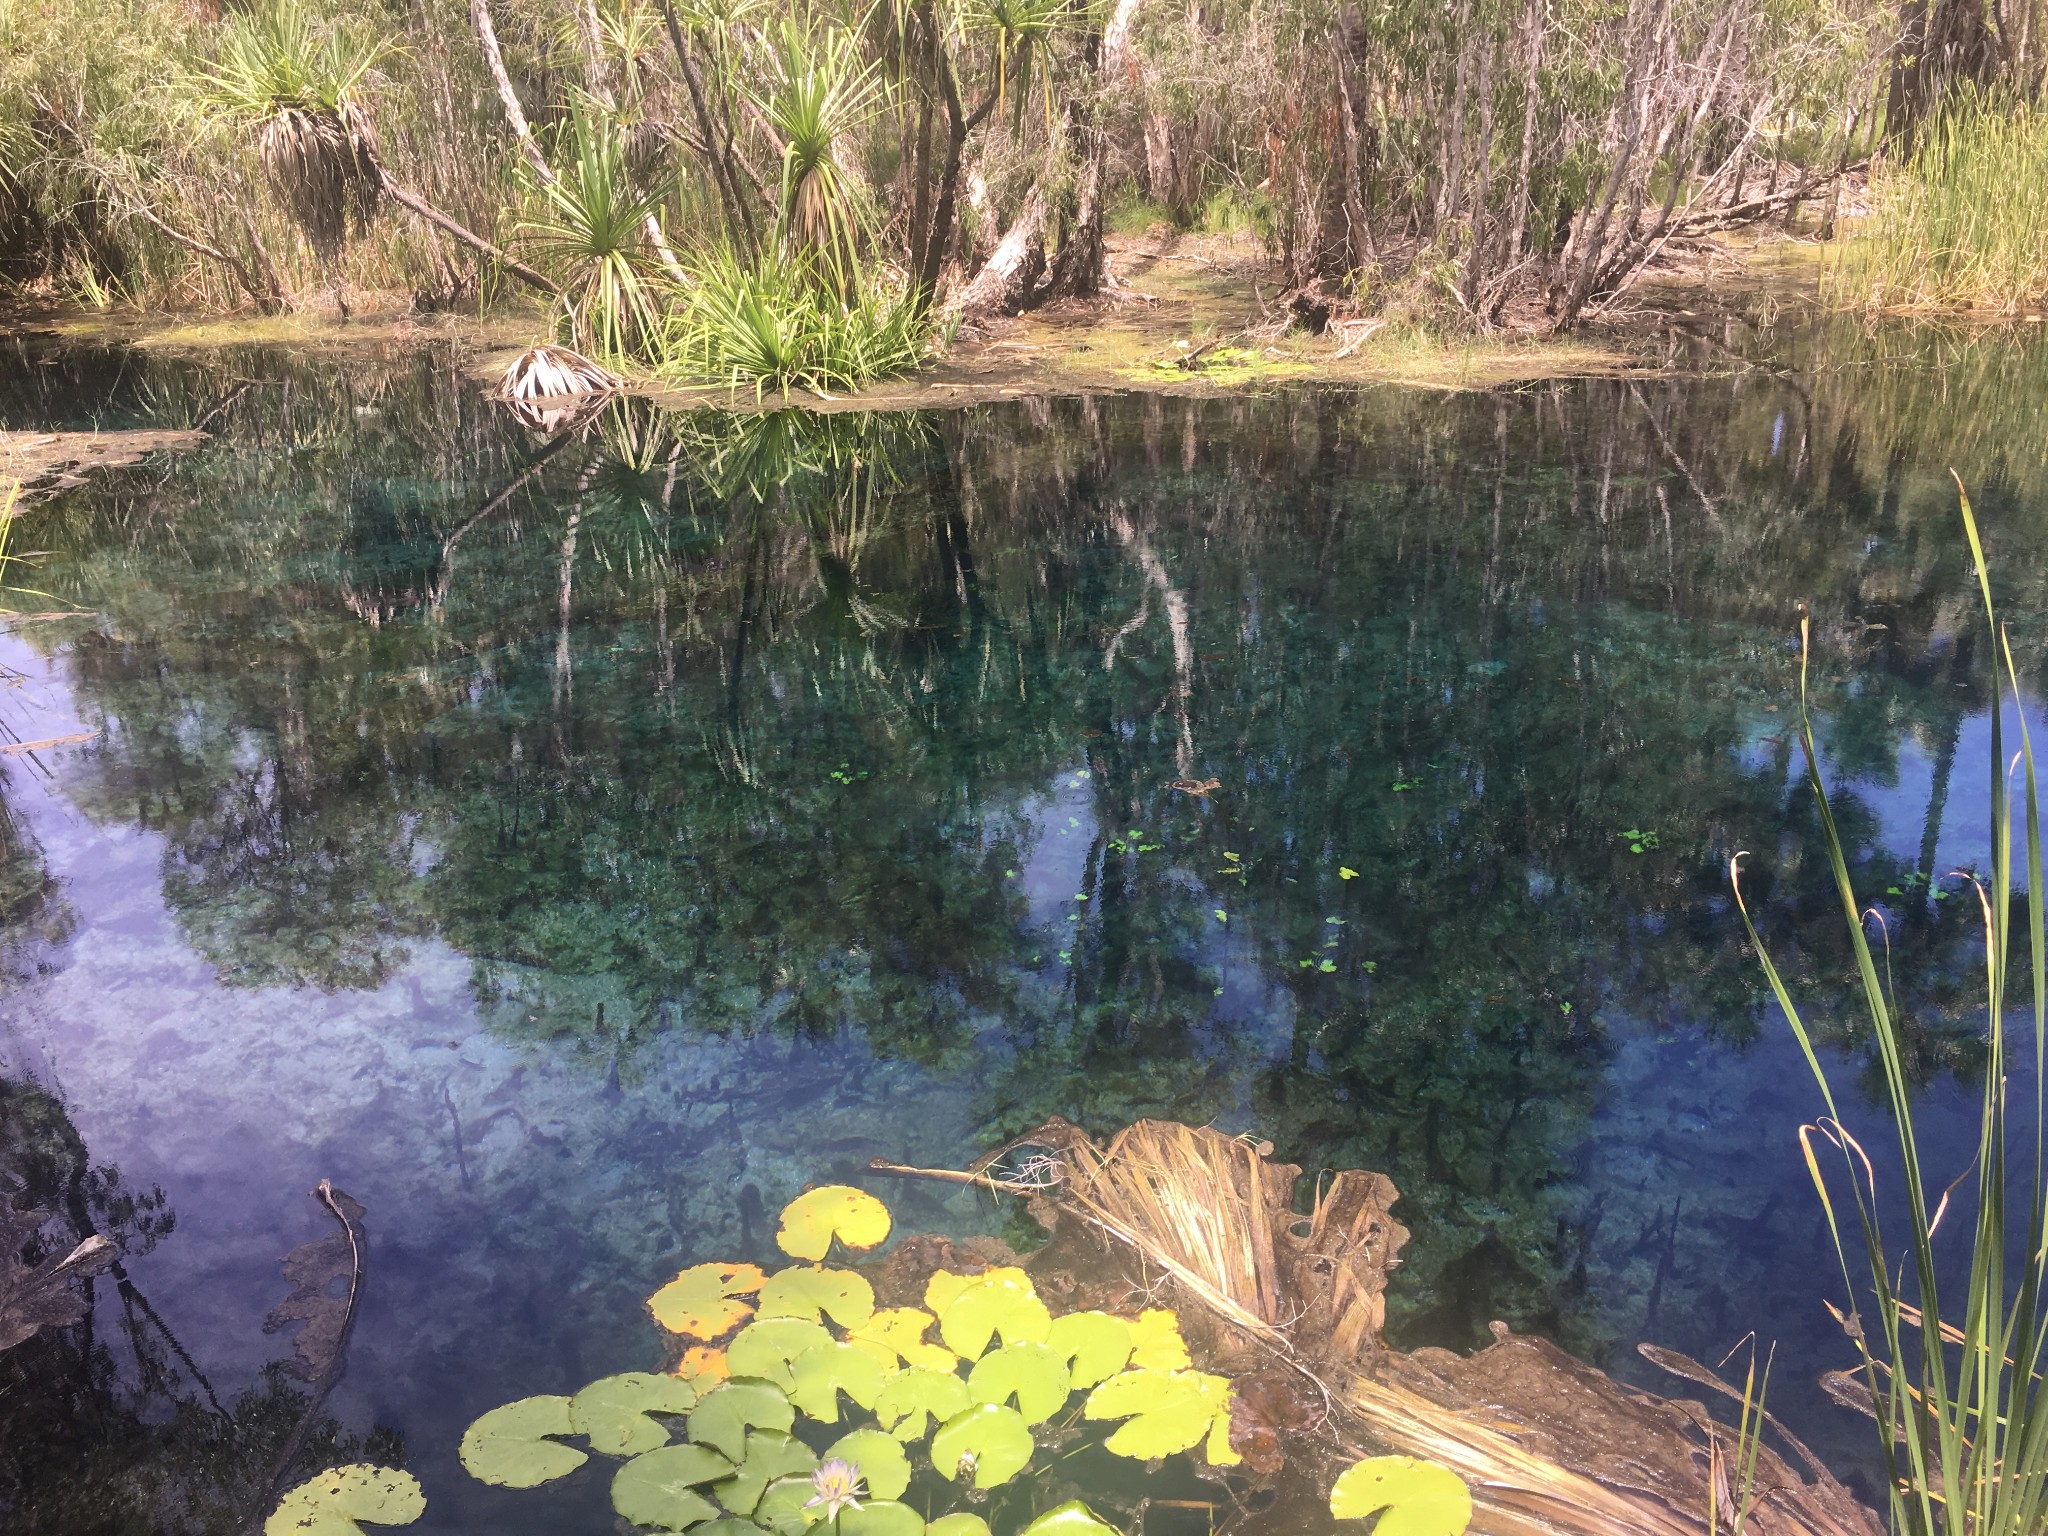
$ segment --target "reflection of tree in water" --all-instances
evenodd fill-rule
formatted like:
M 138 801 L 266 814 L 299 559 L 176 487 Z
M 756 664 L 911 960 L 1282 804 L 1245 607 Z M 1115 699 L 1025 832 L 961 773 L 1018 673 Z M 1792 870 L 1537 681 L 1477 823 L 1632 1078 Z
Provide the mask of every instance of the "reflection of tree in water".
M 1586 1242 L 1556 1198 L 1610 1049 L 1612 1015 L 1747 1037 L 1758 999 L 1726 906 L 1726 856 L 1754 846 L 1767 928 L 1816 987 L 1844 960 L 1803 798 L 1787 791 L 1787 621 L 1802 598 L 1819 620 L 1830 749 L 1866 780 L 1895 776 L 1902 736 L 1942 760 L 1981 693 L 1983 660 L 1962 647 L 1953 510 L 1918 466 L 1868 463 L 1854 401 L 1745 382 L 1545 386 L 1513 399 L 1321 394 L 1219 402 L 1070 402 L 922 420 L 767 415 L 729 423 L 620 408 L 588 436 L 526 446 L 423 368 L 387 380 L 368 419 L 318 379 L 237 402 L 219 449 L 189 459 L 141 525 L 109 506 L 76 540 L 62 579 L 114 616 L 108 635 L 73 652 L 80 694 L 110 722 L 90 804 L 167 836 L 166 892 L 190 940 L 232 980 L 366 986 L 393 972 L 409 936 L 434 932 L 467 952 L 503 1026 L 631 1061 L 632 1043 L 662 1029 L 860 1031 L 879 1050 L 983 1074 L 992 1134 L 1063 1112 L 1102 1128 L 1150 1112 L 1204 1119 L 1237 1094 L 1293 1159 L 1386 1169 L 1410 1200 L 1413 1337 L 1463 1343 L 1491 1315 L 1574 1332 L 1573 1271 Z M 1961 1005 L 1944 989 L 1961 917 L 1921 899 L 1893 935 L 1937 1063 Z M 1878 888 L 1930 871 L 1890 857 L 1852 796 L 1843 817 Z M 1985 506 L 2011 530 L 2012 496 L 1990 487 Z M 2007 601 L 2025 633 L 2044 605 Z M 1217 778 L 1207 799 L 1168 786 Z
M 32 1083 L 0 1079 L 0 1199 L 53 1213 L 38 1249 L 22 1256 L 32 1263 L 96 1231 L 112 1240 L 121 1256 L 109 1274 L 86 1283 L 93 1305 L 79 1325 L 43 1331 L 0 1355 L 0 1508 L 11 1528 L 47 1532 L 212 1533 L 246 1528 L 262 1515 L 273 1465 L 306 1411 L 307 1394 L 274 1365 L 258 1384 L 225 1404 L 128 1273 L 126 1263 L 172 1235 L 176 1223 L 161 1189 L 135 1189 L 111 1166 L 95 1165 L 60 1104 Z M 300 1465 L 332 1465 L 371 1451 L 391 1459 L 400 1453 L 385 1435 L 371 1448 L 326 1417 L 311 1425 Z

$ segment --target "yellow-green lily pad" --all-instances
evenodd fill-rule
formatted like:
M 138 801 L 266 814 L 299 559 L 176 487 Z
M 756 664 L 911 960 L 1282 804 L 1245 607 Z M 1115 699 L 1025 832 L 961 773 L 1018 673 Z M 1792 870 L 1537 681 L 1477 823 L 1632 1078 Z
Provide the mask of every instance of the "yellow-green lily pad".
M 1463 1536 L 1475 1512 L 1471 1494 L 1464 1480 L 1445 1466 L 1409 1456 L 1382 1456 L 1362 1460 L 1345 1471 L 1337 1480 L 1330 1497 L 1331 1513 L 1339 1519 L 1363 1519 L 1384 1511 L 1373 1528 L 1374 1536 Z
M 753 1521 L 731 1516 L 722 1516 L 717 1519 L 692 1528 L 690 1536 L 760 1536 L 760 1528 Z
M 697 1489 L 731 1476 L 735 1468 L 728 1459 L 702 1444 L 669 1445 L 638 1456 L 621 1467 L 611 1484 L 611 1501 L 616 1513 L 637 1526 L 677 1532 L 717 1516 L 717 1508 Z
M 834 1342 L 832 1334 L 819 1322 L 797 1317 L 775 1317 L 756 1320 L 734 1337 L 726 1352 L 726 1364 L 731 1375 L 768 1380 L 786 1393 L 794 1389 L 789 1363 L 812 1348 Z
M 924 1334 L 938 1322 L 933 1314 L 914 1306 L 876 1310 L 866 1324 L 848 1331 L 846 1341 L 875 1355 L 886 1367 L 894 1369 L 900 1360 L 908 1366 L 951 1372 L 957 1368 L 959 1358 L 941 1345 L 927 1341 Z
M 925 1536 L 991 1536 L 990 1528 L 983 1518 L 970 1512 L 956 1512 L 927 1523 Z
M 1073 1500 L 1042 1513 L 1025 1528 L 1020 1536 L 1123 1536 L 1119 1530 L 1103 1521 L 1081 1501 Z
M 1213 1467 L 1240 1466 L 1245 1458 L 1230 1444 L 1231 1420 L 1228 1406 L 1213 1419 L 1203 1450 L 1204 1459 Z
M 825 1451 L 823 1460 L 839 1459 L 851 1463 L 858 1471 L 866 1486 L 868 1497 L 878 1500 L 898 1500 L 908 1487 L 912 1474 L 911 1464 L 901 1445 L 892 1437 L 876 1429 L 860 1429 L 840 1438 Z
M 934 1272 L 928 1280 L 924 1297 L 925 1307 L 936 1316 L 942 1316 L 955 1299 L 966 1289 L 985 1280 L 1004 1279 L 1029 1287 L 1031 1283 L 1027 1271 L 1015 1266 L 1000 1266 L 973 1275 L 943 1270 Z
M 1073 1388 L 1089 1388 L 1124 1370 L 1133 1347 L 1131 1326 L 1123 1319 L 1098 1311 L 1079 1311 L 1054 1318 L 1044 1343 L 1068 1364 Z
M 837 1521 L 838 1536 L 921 1536 L 927 1529 L 925 1522 L 915 1510 L 899 1502 L 877 1499 L 843 1511 Z
M 735 1377 L 703 1395 L 687 1420 L 690 1441 L 711 1446 L 736 1463 L 745 1459 L 749 1428 L 787 1434 L 794 1424 L 795 1410 L 787 1396 L 770 1382 Z
M 873 1288 L 865 1277 L 853 1271 L 806 1266 L 794 1266 L 771 1275 L 760 1290 L 759 1311 L 762 1318 L 792 1317 L 818 1321 L 821 1313 L 848 1329 L 857 1329 L 870 1322 L 875 1312 Z
M 715 1340 L 745 1321 L 753 1312 L 752 1304 L 735 1299 L 758 1291 L 766 1278 L 762 1270 L 751 1264 L 704 1263 L 686 1269 L 650 1297 L 647 1304 L 656 1321 L 667 1331 L 685 1338 Z
M 851 1345 L 836 1341 L 810 1349 L 791 1364 L 793 1383 L 789 1400 L 807 1416 L 824 1423 L 837 1423 L 839 1416 L 838 1394 L 842 1391 L 864 1409 L 873 1409 L 884 1384 L 885 1372 L 873 1356 Z
M 1014 1409 L 981 1403 L 950 1419 L 932 1435 L 931 1454 L 934 1469 L 950 1480 L 970 1479 L 975 1488 L 986 1490 L 1006 1482 L 1028 1466 L 1036 1449 L 1028 1424 Z
M 886 1380 L 873 1408 L 879 1421 L 898 1441 L 909 1442 L 922 1437 L 929 1423 L 942 1423 L 969 1408 L 973 1400 L 966 1382 L 954 1373 L 912 1368 Z
M 655 1413 L 683 1415 L 695 1405 L 697 1395 L 693 1385 L 676 1377 L 640 1372 L 628 1372 L 604 1378 L 585 1387 L 570 1400 L 570 1421 L 577 1432 L 586 1436 L 594 1450 L 610 1455 L 635 1456 L 667 1444 L 671 1437 L 669 1427 L 648 1415 Z
M 712 1492 L 729 1512 L 743 1517 L 752 1515 L 767 1486 L 778 1479 L 794 1475 L 807 1477 L 817 1466 L 816 1455 L 801 1442 L 785 1434 L 757 1431 L 747 1437 L 746 1455 L 732 1476 L 712 1486 Z
M 331 1469 L 287 1491 L 264 1524 L 264 1536 L 363 1536 L 358 1522 L 386 1525 L 404 1525 L 418 1519 L 425 1509 L 425 1498 L 416 1479 L 407 1472 L 369 1464 L 353 1464 Z
M 842 1185 L 810 1189 L 784 1208 L 776 1237 L 779 1246 L 793 1257 L 819 1263 L 825 1258 L 835 1237 L 851 1250 L 864 1250 L 876 1247 L 887 1239 L 892 1225 L 889 1209 L 877 1198 L 864 1190 Z
M 1177 1314 L 1169 1309 L 1147 1309 L 1129 1325 L 1132 1343 L 1129 1365 L 1134 1369 L 1173 1371 L 1185 1369 L 1191 1365 L 1191 1357 L 1181 1333 Z
M 1027 1278 L 1013 1278 L 1013 1274 L 991 1273 L 961 1291 L 940 1314 L 941 1333 L 948 1347 L 963 1358 L 976 1359 L 987 1349 L 993 1336 L 999 1332 L 1005 1344 L 1043 1343 L 1050 1333 L 1051 1315 Z
M 824 1518 L 824 1508 L 810 1503 L 816 1492 L 813 1481 L 807 1476 L 781 1478 L 769 1484 L 752 1513 L 752 1520 L 741 1527 L 746 1536 L 759 1536 L 759 1530 L 764 1527 L 775 1536 L 797 1536 Z
M 976 1363 L 968 1379 L 969 1394 L 978 1402 L 1004 1403 L 1012 1400 L 1028 1425 L 1043 1422 L 1064 1407 L 1072 1388 L 1065 1361 L 1046 1345 L 1025 1343 L 1009 1345 L 986 1354 Z
M 1111 1452 L 1141 1460 L 1154 1460 L 1191 1449 L 1206 1437 L 1215 1419 L 1228 1409 L 1228 1380 L 1194 1371 L 1168 1371 L 1133 1369 L 1111 1378 L 1092 1390 L 1083 1413 L 1090 1420 L 1126 1419 L 1105 1443 Z
M 486 1483 L 513 1488 L 529 1488 L 549 1482 L 581 1466 L 588 1458 L 585 1452 L 548 1437 L 577 1433 L 571 1414 L 571 1399 L 565 1396 L 547 1395 L 524 1398 L 487 1412 L 471 1424 L 460 1439 L 459 1458 L 471 1475 Z

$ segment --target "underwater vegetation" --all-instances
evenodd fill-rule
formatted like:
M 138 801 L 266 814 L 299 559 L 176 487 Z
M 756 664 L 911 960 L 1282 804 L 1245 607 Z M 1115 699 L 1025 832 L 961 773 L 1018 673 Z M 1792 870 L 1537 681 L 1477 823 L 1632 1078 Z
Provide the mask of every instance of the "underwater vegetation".
M 1173 1310 L 1142 1306 L 1130 1318 L 1092 1309 L 1054 1313 L 1022 1268 L 932 1269 L 919 1306 L 881 1307 L 865 1274 L 819 1261 L 878 1248 L 892 1232 L 889 1209 L 872 1194 L 846 1185 L 810 1188 L 783 1210 L 775 1240 L 798 1263 L 771 1273 L 746 1263 L 691 1265 L 649 1298 L 649 1313 L 683 1353 L 675 1373 L 615 1373 L 568 1395 L 529 1396 L 485 1413 L 462 1436 L 461 1463 L 477 1480 L 512 1489 L 534 1488 L 576 1472 L 595 1454 L 621 1463 L 609 1476 L 613 1511 L 640 1529 L 714 1536 L 798 1536 L 815 1526 L 836 1536 L 1115 1536 L 1119 1530 L 1065 1490 L 1047 1466 L 1073 1458 L 1080 1438 L 1093 1434 L 1109 1454 L 1156 1467 L 1170 1458 L 1195 1457 L 1214 1472 L 1243 1464 L 1232 1438 L 1232 1382 L 1194 1368 Z M 1360 1459 L 1337 1478 L 1327 1503 L 1336 1520 L 1378 1519 L 1381 1536 L 1461 1536 L 1473 1516 L 1472 1496 L 1455 1472 L 1411 1456 Z M 360 1536 L 358 1523 L 407 1525 L 426 1509 L 419 1483 L 405 1471 L 358 1464 L 326 1472 L 287 1492 L 265 1524 L 265 1536 Z

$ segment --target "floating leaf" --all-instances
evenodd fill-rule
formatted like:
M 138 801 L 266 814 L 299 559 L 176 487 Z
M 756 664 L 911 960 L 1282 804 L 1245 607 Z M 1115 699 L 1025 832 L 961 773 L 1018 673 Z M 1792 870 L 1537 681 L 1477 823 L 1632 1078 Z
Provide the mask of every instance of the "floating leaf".
M 729 1378 L 732 1373 L 725 1349 L 710 1346 L 698 1345 L 685 1350 L 675 1373 L 680 1378 L 692 1381 L 700 1391 L 708 1390 L 711 1385 Z
M 1331 1513 L 1339 1519 L 1363 1519 L 1385 1510 L 1373 1529 L 1374 1536 L 1461 1536 L 1471 1522 L 1474 1506 L 1468 1486 L 1456 1473 L 1438 1464 L 1407 1456 L 1380 1456 L 1359 1461 L 1340 1476 L 1330 1494 Z
M 1204 1458 L 1212 1466 L 1221 1467 L 1241 1465 L 1245 1459 L 1231 1444 L 1231 1413 L 1227 1407 L 1215 1416 L 1203 1449 Z
M 1044 1344 L 1013 1344 L 986 1354 L 974 1367 L 968 1379 L 969 1392 L 977 1402 L 1001 1404 L 1013 1399 L 1027 1425 L 1043 1422 L 1065 1405 L 1073 1387 L 1062 1356 Z
M 576 1432 L 587 1436 L 593 1449 L 611 1455 L 636 1456 L 667 1444 L 671 1437 L 668 1426 L 648 1416 L 653 1413 L 683 1414 L 695 1405 L 697 1393 L 690 1384 L 674 1377 L 631 1371 L 601 1379 L 576 1394 L 570 1404 L 570 1420 Z
M 1132 1369 L 1171 1371 L 1186 1369 L 1191 1363 L 1191 1357 L 1179 1328 L 1177 1313 L 1167 1309 L 1147 1309 L 1130 1325 L 1132 1344 L 1129 1363 Z
M 850 1249 L 863 1250 L 876 1247 L 888 1238 L 892 1223 L 888 1208 L 871 1193 L 848 1186 L 827 1186 L 807 1191 L 784 1208 L 776 1237 L 779 1247 L 794 1257 L 815 1262 L 824 1260 L 835 1236 Z
M 877 1500 L 898 1500 L 908 1486 L 912 1476 L 909 1460 L 901 1445 L 889 1435 L 874 1429 L 859 1429 L 841 1438 L 824 1451 L 824 1460 L 839 1459 L 853 1464 L 865 1482 L 868 1496 Z
M 1026 1276 L 1013 1271 L 993 1271 L 965 1289 L 939 1314 L 942 1335 L 948 1347 L 966 1359 L 979 1358 L 998 1330 L 1006 1344 L 1043 1343 L 1051 1327 L 1051 1315 Z
M 970 1512 L 959 1512 L 943 1516 L 929 1523 L 926 1527 L 927 1536 L 991 1536 L 990 1528 L 983 1518 Z
M 1131 1326 L 1124 1320 L 1096 1310 L 1068 1313 L 1053 1320 L 1045 1343 L 1068 1364 L 1074 1388 L 1091 1387 L 1126 1368 L 1133 1346 Z
M 1020 1536 L 1123 1536 L 1116 1527 L 1106 1524 L 1081 1501 L 1073 1500 L 1044 1512 L 1026 1527 Z
M 965 1289 L 986 1277 L 986 1273 L 972 1275 L 940 1270 L 933 1273 L 927 1283 L 924 1299 L 926 1308 L 939 1317 Z M 1022 1275 L 1024 1271 L 1016 1270 L 1015 1274 Z
M 359 1520 L 382 1525 L 404 1525 L 420 1518 L 426 1502 L 417 1480 L 406 1472 L 368 1464 L 352 1464 L 329 1470 L 286 1492 L 263 1526 L 264 1536 L 362 1536 Z
M 1154 1460 L 1194 1448 L 1210 1432 L 1213 1421 L 1227 1409 L 1229 1384 L 1227 1379 L 1199 1372 L 1133 1369 L 1111 1378 L 1091 1391 L 1083 1414 L 1090 1420 L 1122 1419 L 1127 1420 L 1106 1441 L 1107 1450 L 1139 1460 Z
M 577 1433 L 571 1417 L 571 1401 L 567 1396 L 548 1395 L 525 1398 L 489 1411 L 471 1424 L 460 1441 L 459 1456 L 467 1471 L 483 1482 L 513 1488 L 531 1488 L 567 1474 L 588 1460 L 585 1452 L 547 1437 Z
M 690 1536 L 759 1536 L 759 1528 L 754 1522 L 730 1516 L 723 1516 L 715 1520 L 692 1528 Z
M 727 1510 L 736 1515 L 751 1516 L 768 1485 L 778 1479 L 794 1475 L 808 1476 L 818 1464 L 816 1455 L 801 1442 L 785 1434 L 756 1432 L 747 1436 L 746 1455 L 733 1475 L 713 1485 L 712 1491 Z
M 879 1422 L 900 1441 L 915 1441 L 925 1433 L 927 1422 L 942 1423 L 967 1409 L 973 1401 L 966 1382 L 954 1374 L 925 1369 L 909 1369 L 886 1381 L 873 1407 Z
M 1029 1464 L 1036 1447 L 1027 1424 L 1014 1409 L 982 1403 L 951 1418 L 934 1433 L 930 1447 L 934 1469 L 950 1480 L 970 1477 L 974 1487 L 985 1490 L 1002 1484 L 1022 1471 Z
M 786 1434 L 794 1424 L 795 1411 L 787 1396 L 769 1382 L 737 1377 L 704 1394 L 688 1419 L 688 1436 L 693 1442 L 710 1445 L 737 1463 L 745 1457 L 749 1427 Z
M 875 1312 L 872 1286 L 861 1274 L 846 1270 L 798 1266 L 777 1272 L 760 1288 L 759 1309 L 761 1318 L 796 1317 L 817 1321 L 822 1312 L 847 1329 L 858 1328 L 869 1322 Z
M 1359 872 L 1347 866 L 1340 866 L 1339 873 L 1341 879 L 1347 881 L 1358 878 Z
M 759 1530 L 764 1527 L 776 1536 L 797 1536 L 826 1516 L 823 1507 L 809 1504 L 817 1490 L 809 1477 L 786 1477 L 771 1483 L 764 1491 L 748 1522 L 734 1521 L 737 1536 L 759 1536 Z
M 789 1368 L 790 1362 L 814 1347 L 834 1342 L 831 1333 L 819 1322 L 796 1317 L 759 1319 L 736 1335 L 726 1351 L 727 1365 L 734 1375 L 768 1380 L 787 1394 L 794 1386 Z
M 873 1409 L 884 1383 L 884 1369 L 873 1356 L 851 1345 L 835 1341 L 808 1350 L 793 1363 L 790 1401 L 809 1417 L 828 1424 L 839 1421 L 838 1395 L 842 1391 L 864 1409 Z
M 706 1263 L 686 1269 L 648 1298 L 647 1306 L 658 1324 L 671 1333 L 687 1338 L 714 1340 L 731 1331 L 754 1313 L 751 1304 L 733 1298 L 758 1292 L 764 1281 L 764 1273 L 754 1265 Z
M 838 1536 L 921 1536 L 927 1529 L 925 1522 L 915 1510 L 901 1503 L 887 1500 L 874 1500 L 843 1511 L 837 1521 Z
M 888 1368 L 894 1368 L 899 1359 L 909 1366 L 950 1372 L 957 1368 L 959 1358 L 943 1346 L 925 1341 L 924 1334 L 938 1321 L 934 1315 L 919 1308 L 901 1307 L 876 1311 L 866 1324 L 848 1332 L 847 1342 L 870 1352 Z
M 669 1445 L 638 1456 L 621 1467 L 611 1483 L 611 1502 L 616 1512 L 631 1523 L 650 1528 L 675 1531 L 716 1516 L 717 1508 L 696 1489 L 733 1475 L 733 1462 L 704 1445 Z

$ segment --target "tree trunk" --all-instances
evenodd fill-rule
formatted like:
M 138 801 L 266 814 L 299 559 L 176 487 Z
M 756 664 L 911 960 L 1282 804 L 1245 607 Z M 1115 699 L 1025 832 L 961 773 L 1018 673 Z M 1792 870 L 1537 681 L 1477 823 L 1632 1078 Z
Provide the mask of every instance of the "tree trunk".
M 561 298 L 561 290 L 547 277 L 522 263 L 429 204 L 422 198 L 395 183 L 381 167 L 377 168 L 380 189 L 398 205 L 499 264 L 508 274 L 552 297 Z
M 527 162 L 542 181 L 551 183 L 556 179 L 538 146 L 504 63 L 487 0 L 471 0 L 470 9 L 472 21 L 488 71 L 492 77 L 508 123 Z
M 1031 305 L 1039 278 L 1045 269 L 1044 232 L 1050 209 L 1041 185 L 1034 183 L 1021 211 L 1002 238 L 988 262 L 950 303 L 961 315 L 970 317 L 997 314 L 1014 314 Z

